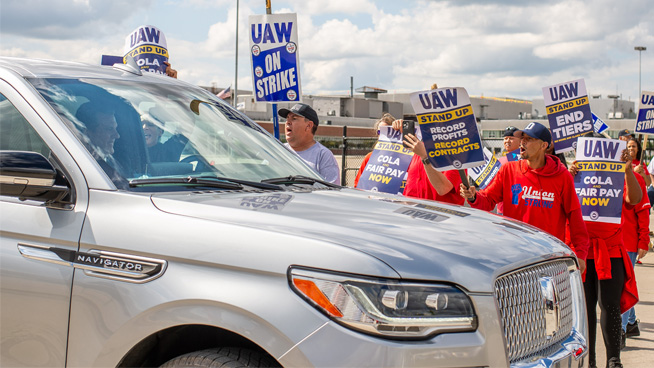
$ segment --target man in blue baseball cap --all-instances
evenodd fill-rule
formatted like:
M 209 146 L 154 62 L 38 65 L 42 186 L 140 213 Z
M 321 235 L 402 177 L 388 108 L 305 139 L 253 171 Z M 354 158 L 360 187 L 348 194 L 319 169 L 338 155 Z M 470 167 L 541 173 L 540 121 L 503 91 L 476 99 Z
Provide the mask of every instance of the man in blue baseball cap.
M 531 122 L 523 130 L 514 132 L 520 139 L 520 154 L 522 159 L 504 164 L 488 187 L 477 192 L 474 186 L 468 188 L 461 186 L 461 195 L 475 208 L 490 211 L 499 203 L 503 203 L 503 215 L 528 223 L 564 241 L 567 221 L 570 225 L 570 235 L 574 250 L 579 260 L 579 265 L 582 273 L 586 266 L 585 260 L 588 253 L 589 239 L 571 174 L 556 156 L 545 154 L 546 150 L 552 143 L 552 137 L 548 128 L 537 122 Z
M 301 103 L 297 103 L 291 109 L 281 108 L 278 113 L 281 117 L 286 118 L 285 128 L 286 146 L 296 153 L 310 166 L 315 170 L 327 181 L 336 184 L 340 184 L 340 173 L 336 159 L 330 150 L 315 140 L 314 136 L 319 124 L 318 116 L 315 110 L 311 106 Z

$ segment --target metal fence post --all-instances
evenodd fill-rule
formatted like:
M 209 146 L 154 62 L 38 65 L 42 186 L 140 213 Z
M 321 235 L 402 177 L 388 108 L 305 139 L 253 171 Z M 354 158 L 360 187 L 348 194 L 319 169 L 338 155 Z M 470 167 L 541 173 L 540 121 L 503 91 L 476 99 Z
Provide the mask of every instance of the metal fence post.
M 346 167 L 347 145 L 347 126 L 343 126 L 343 141 L 342 156 L 341 177 L 341 185 L 344 186 L 346 185 Z

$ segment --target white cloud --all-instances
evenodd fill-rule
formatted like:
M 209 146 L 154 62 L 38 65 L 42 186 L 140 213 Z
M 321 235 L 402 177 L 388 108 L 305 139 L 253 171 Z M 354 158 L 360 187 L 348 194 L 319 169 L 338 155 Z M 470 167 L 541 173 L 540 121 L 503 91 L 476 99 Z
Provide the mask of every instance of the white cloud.
M 273 13 L 296 12 L 298 17 L 302 86 L 305 93 L 348 93 L 350 76 L 354 76 L 355 86 L 370 85 L 394 91 L 420 90 L 437 81 L 440 85 L 463 86 L 473 95 L 524 97 L 540 96 L 541 86 L 584 77 L 589 90 L 615 92 L 616 86 L 627 95 L 635 95 L 637 90 L 638 54 L 632 48 L 637 45 L 647 46 L 649 51 L 643 52 L 643 86 L 654 85 L 654 76 L 650 74 L 654 50 L 654 8 L 645 0 L 622 2 L 602 0 L 543 2 L 535 0 L 513 1 L 483 1 L 479 0 L 398 2 L 394 0 L 278 0 L 273 2 Z M 1 16 L 2 41 L 0 54 L 7 55 L 56 58 L 97 63 L 101 54 L 120 54 L 125 34 L 140 24 L 155 24 L 166 33 L 171 59 L 181 78 L 195 84 L 226 86 L 234 82 L 236 9 L 234 0 L 145 1 L 53 0 L 46 6 L 30 6 L 35 2 L 3 2 Z M 251 89 L 248 15 L 266 13 L 262 0 L 240 0 L 239 16 L 239 88 Z M 194 40 L 183 33 L 194 25 Z M 132 10 L 126 18 L 125 9 Z

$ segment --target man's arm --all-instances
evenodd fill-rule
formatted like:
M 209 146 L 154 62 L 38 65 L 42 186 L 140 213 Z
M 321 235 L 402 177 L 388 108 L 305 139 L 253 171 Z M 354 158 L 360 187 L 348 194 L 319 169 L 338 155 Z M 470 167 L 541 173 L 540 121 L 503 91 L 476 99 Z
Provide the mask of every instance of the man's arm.
M 429 162 L 427 153 L 423 142 L 419 140 L 412 134 L 408 134 L 404 136 L 404 141 L 407 148 L 411 149 L 414 153 L 420 157 L 421 161 L 424 166 L 427 177 L 439 196 L 443 196 L 450 192 L 455 187 L 452 183 L 444 174 L 433 167 Z
M 334 184 L 340 185 L 340 172 L 337 161 L 334 156 L 328 148 L 324 148 L 323 154 L 320 156 L 320 160 L 318 168 L 319 173 L 325 178 L 325 180 Z
M 503 194 L 504 176 L 508 166 L 508 165 L 501 166 L 499 172 L 486 188 L 479 191 L 478 192 L 474 186 L 467 188 L 462 184 L 460 184 L 460 193 L 462 197 L 464 197 L 473 208 L 491 211 L 495 208 L 496 204 L 503 201 Z

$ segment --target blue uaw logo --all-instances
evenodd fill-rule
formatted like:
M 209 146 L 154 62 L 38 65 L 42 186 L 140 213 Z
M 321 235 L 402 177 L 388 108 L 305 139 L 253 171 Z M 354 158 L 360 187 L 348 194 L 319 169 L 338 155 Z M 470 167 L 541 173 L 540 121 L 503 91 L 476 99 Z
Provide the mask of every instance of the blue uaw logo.
M 293 42 L 290 42 L 286 44 L 286 48 L 287 52 L 291 54 L 295 53 L 297 49 L 297 45 Z
M 263 69 L 261 67 L 257 66 L 255 69 L 255 74 L 257 77 L 261 77 L 263 74 Z
M 456 169 L 460 169 L 462 166 L 462 165 L 461 161 L 457 160 L 454 160 L 452 163 L 452 164 Z
M 252 53 L 255 57 L 259 56 L 260 52 L 260 47 L 258 45 L 254 45 L 252 48 Z
M 572 148 L 576 150 L 577 148 L 577 141 L 574 141 L 572 144 Z
M 297 97 L 297 95 L 295 91 L 291 89 L 287 91 L 287 98 L 290 100 L 295 100 Z
M 596 211 L 592 211 L 589 215 L 590 219 L 594 221 L 598 220 L 599 218 L 599 213 Z

